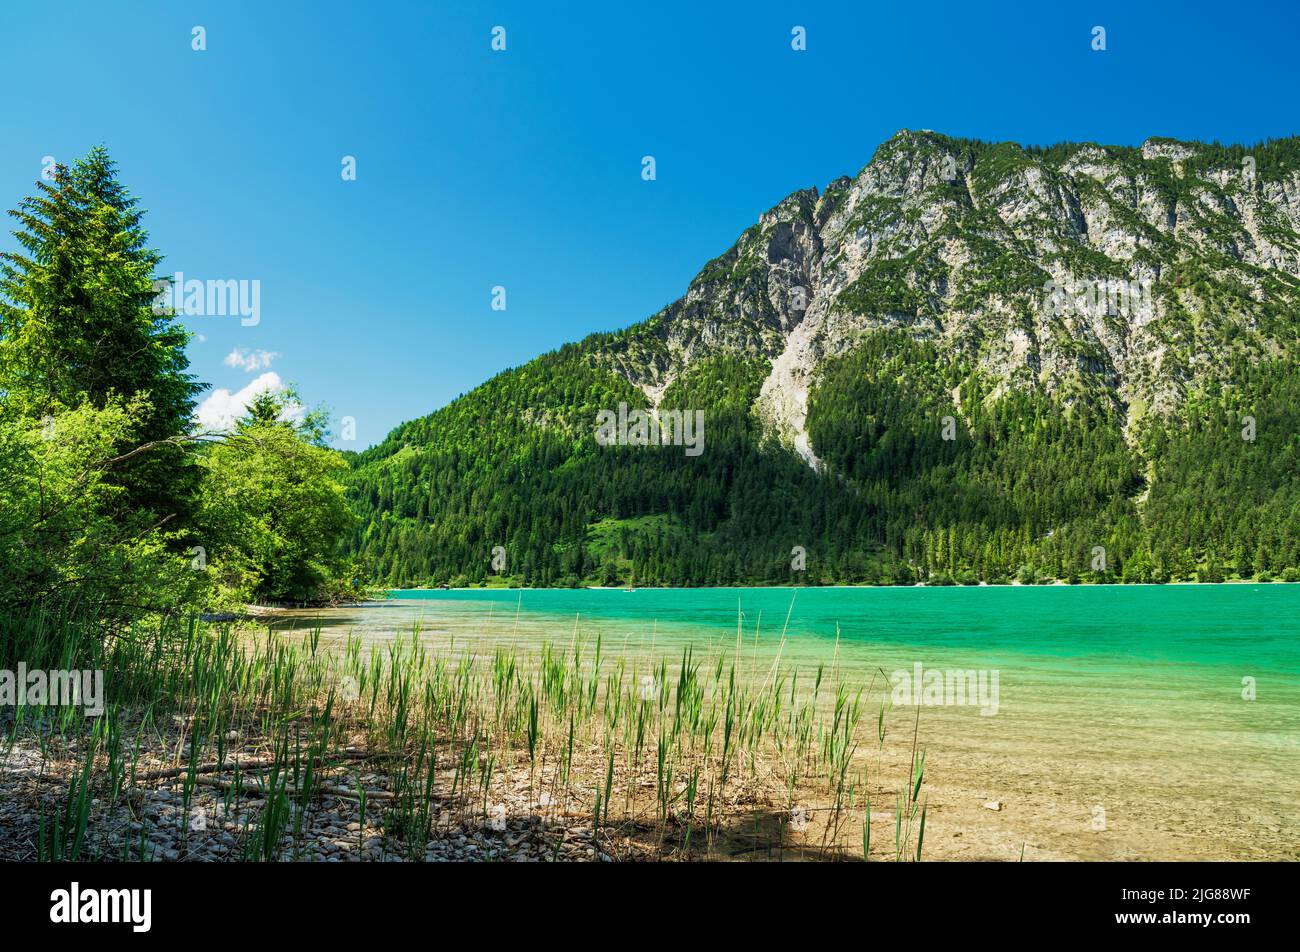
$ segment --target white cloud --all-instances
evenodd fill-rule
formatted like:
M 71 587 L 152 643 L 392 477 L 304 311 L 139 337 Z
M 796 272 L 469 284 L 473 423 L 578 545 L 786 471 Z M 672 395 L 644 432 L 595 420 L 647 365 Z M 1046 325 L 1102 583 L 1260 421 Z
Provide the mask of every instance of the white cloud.
M 243 413 L 251 400 L 262 392 L 280 390 L 284 386 L 280 377 L 276 372 L 268 372 L 259 376 L 243 388 L 233 393 L 229 390 L 222 388 L 214 390 L 197 408 L 195 416 L 201 428 L 205 430 L 218 430 L 229 429 Z
M 225 365 L 242 369 L 247 372 L 251 373 L 261 370 L 269 370 L 273 361 L 281 355 L 279 353 L 262 350 L 247 351 L 237 347 L 224 358 Z

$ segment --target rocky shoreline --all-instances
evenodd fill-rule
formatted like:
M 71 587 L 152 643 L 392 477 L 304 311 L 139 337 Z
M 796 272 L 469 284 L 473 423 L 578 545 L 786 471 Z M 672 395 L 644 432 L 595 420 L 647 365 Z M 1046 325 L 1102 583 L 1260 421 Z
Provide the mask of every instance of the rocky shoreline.
M 290 802 L 285 834 L 278 841 L 277 860 L 325 862 L 612 861 L 615 857 L 599 842 L 591 822 L 562 809 L 546 795 L 530 798 L 526 773 L 495 793 L 486 818 L 472 818 L 450 797 L 431 816 L 430 835 L 421 850 L 385 834 L 382 820 L 390 794 L 387 775 L 370 769 L 349 776 L 367 796 L 364 812 L 359 796 L 331 783 L 302 812 Z M 260 814 L 266 809 L 256 769 L 242 775 L 242 789 L 236 794 L 234 761 L 226 771 L 213 770 L 198 778 L 186 801 L 184 774 L 150 780 L 132 787 L 119 808 L 106 810 L 98 799 L 92 800 L 83 859 L 177 862 L 239 861 L 247 858 L 242 847 L 250 836 L 257 836 Z M 73 757 L 45 761 L 35 741 L 22 740 L 0 753 L 0 784 L 7 792 L 0 804 L 0 861 L 37 860 L 42 826 L 61 811 L 70 777 L 80 767 Z M 136 776 L 172 770 L 142 759 Z M 357 755 L 355 747 L 342 753 Z

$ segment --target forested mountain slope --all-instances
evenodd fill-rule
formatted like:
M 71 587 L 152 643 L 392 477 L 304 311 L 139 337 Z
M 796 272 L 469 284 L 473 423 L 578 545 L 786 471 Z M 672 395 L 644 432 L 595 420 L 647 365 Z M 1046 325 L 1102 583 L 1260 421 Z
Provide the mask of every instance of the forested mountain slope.
M 859 175 L 795 193 L 764 215 L 694 278 L 685 295 L 642 323 L 572 344 L 498 376 L 433 414 L 404 424 L 353 461 L 349 492 L 363 518 L 352 543 L 377 581 L 400 585 L 480 581 L 496 573 L 526 584 L 684 584 L 1045 580 L 1147 580 L 1294 577 L 1300 566 L 1300 310 L 1300 140 L 1292 138 L 1246 148 L 1152 139 L 1139 148 L 1071 144 L 1031 149 L 904 131 L 884 143 Z M 704 439 L 697 456 L 682 446 L 609 445 L 597 430 L 600 413 L 627 408 L 702 414 Z

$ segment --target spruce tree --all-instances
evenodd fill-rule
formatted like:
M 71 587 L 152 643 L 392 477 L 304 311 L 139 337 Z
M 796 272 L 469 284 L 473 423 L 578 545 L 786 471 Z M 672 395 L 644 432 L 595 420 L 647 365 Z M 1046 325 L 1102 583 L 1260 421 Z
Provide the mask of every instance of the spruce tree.
M 124 452 L 144 444 L 179 437 L 188 431 L 199 386 L 188 372 L 187 333 L 170 314 L 156 312 L 155 271 L 162 257 L 149 247 L 138 202 L 118 180 L 115 164 L 101 146 L 70 166 L 57 165 L 51 181 L 37 181 L 38 191 L 9 212 L 21 226 L 14 233 L 21 250 L 0 255 L 0 391 L 5 413 L 37 418 L 87 404 L 100 408 L 118 400 L 143 400 L 137 423 L 119 448 Z M 124 489 L 123 512 L 175 526 L 183 524 L 191 510 L 198 475 L 182 445 L 163 445 L 134 457 L 113 476 Z

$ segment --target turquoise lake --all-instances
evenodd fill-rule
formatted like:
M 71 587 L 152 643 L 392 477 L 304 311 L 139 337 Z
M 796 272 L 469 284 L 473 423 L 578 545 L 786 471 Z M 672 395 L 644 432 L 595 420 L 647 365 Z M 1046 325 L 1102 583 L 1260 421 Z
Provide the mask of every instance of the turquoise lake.
M 938 858 L 995 859 L 1072 859 L 1300 859 L 1300 585 L 1237 585 L 882 588 L 400 591 L 383 603 L 299 614 L 287 627 L 323 626 L 328 636 L 353 635 L 378 645 L 417 631 L 429 643 L 486 656 L 501 642 L 521 647 L 601 639 L 603 652 L 641 659 L 678 658 L 688 642 L 696 651 L 740 656 L 751 671 L 767 671 L 774 657 L 803 676 L 831 666 L 875 705 L 892 700 L 888 680 L 898 672 L 970 670 L 997 675 L 996 713 L 962 704 L 891 706 L 887 747 L 879 757 L 882 778 L 900 766 L 914 726 L 927 750 L 935 849 Z
M 1076 658 L 1130 666 L 1139 659 L 1209 665 L 1235 665 L 1300 675 L 1300 584 L 1202 586 L 1019 586 L 878 588 L 720 589 L 398 591 L 391 594 L 395 603 L 417 602 L 434 616 L 464 611 L 511 615 L 516 609 L 571 622 L 576 615 L 588 621 L 661 626 L 666 630 L 698 628 L 707 633 L 734 631 L 739 611 L 750 634 L 762 613 L 762 633 L 778 637 L 789 612 L 789 635 L 833 644 L 838 624 L 841 641 L 937 648 L 1011 657 Z

